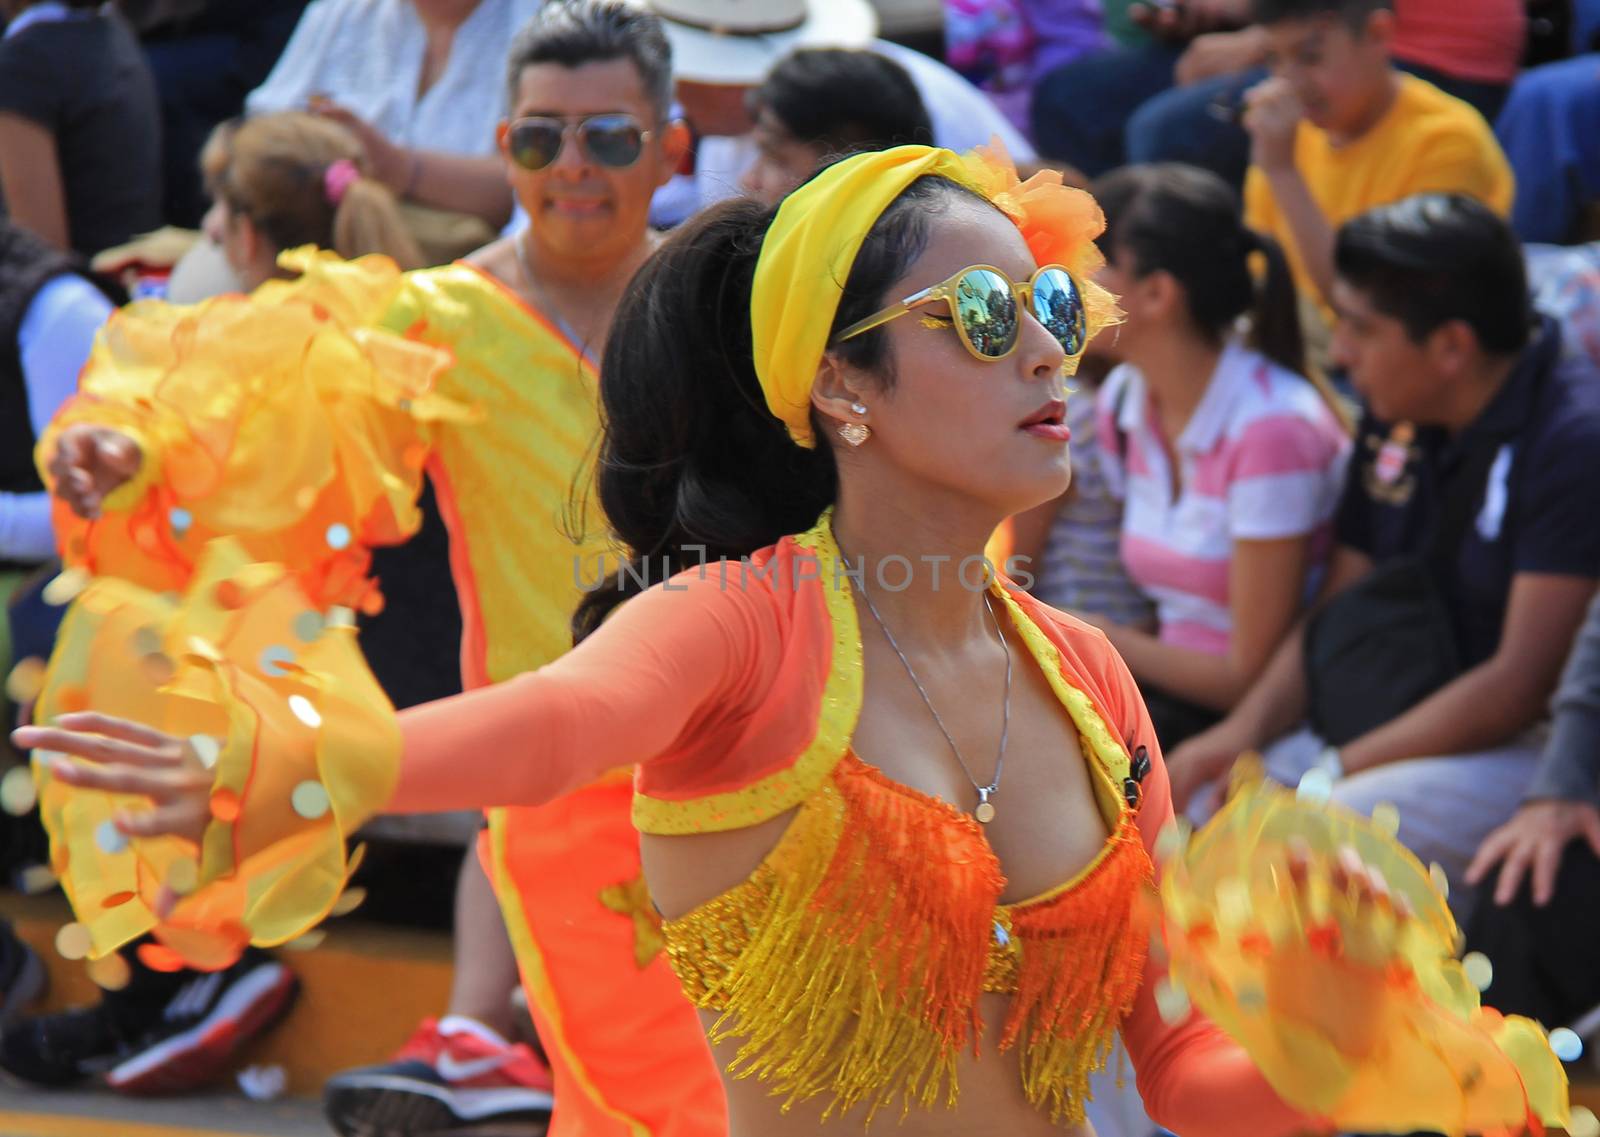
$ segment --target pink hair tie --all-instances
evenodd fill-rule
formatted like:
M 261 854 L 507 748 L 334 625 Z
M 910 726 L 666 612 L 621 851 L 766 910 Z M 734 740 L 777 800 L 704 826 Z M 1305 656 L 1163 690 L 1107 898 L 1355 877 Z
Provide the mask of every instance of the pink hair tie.
M 340 159 L 329 165 L 324 173 L 324 188 L 327 201 L 336 208 L 340 205 L 350 186 L 363 176 L 352 159 Z

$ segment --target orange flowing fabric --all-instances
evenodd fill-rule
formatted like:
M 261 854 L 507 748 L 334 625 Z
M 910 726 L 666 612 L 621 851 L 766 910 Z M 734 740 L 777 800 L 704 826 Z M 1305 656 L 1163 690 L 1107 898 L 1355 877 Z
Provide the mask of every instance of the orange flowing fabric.
M 382 599 L 367 573 L 372 545 L 400 542 L 417 529 L 425 423 L 471 421 L 470 410 L 434 391 L 450 355 L 372 327 L 403 286 L 397 266 L 380 256 L 349 262 L 304 250 L 284 256 L 300 277 L 189 307 L 144 301 L 118 312 L 98 338 L 79 390 L 42 437 L 38 454 L 47 460 L 64 428 L 82 422 L 119 429 L 139 442 L 144 460 L 138 476 L 111 496 L 102 517 L 87 522 L 56 506 L 66 572 L 55 593 L 81 592 L 65 620 L 34 711 L 40 720 L 89 705 L 188 737 L 191 750 L 216 772 L 211 825 L 199 852 L 173 840 L 129 843 L 115 832 L 114 813 L 149 807 L 143 800 L 71 790 L 51 779 L 47 761 L 35 761 L 35 774 L 52 862 L 98 957 L 149 931 L 175 960 L 206 969 L 227 966 L 247 942 L 278 945 L 310 929 L 331 911 L 351 871 L 343 839 L 392 794 L 400 750 L 391 705 L 371 677 L 354 639 L 354 607 L 375 612 Z M 157 914 L 172 892 L 187 897 L 168 916 Z
M 57 499 L 54 518 L 65 564 L 93 575 L 111 575 L 159 593 L 186 586 L 207 544 L 219 535 L 236 539 L 253 559 L 291 566 L 313 604 L 376 611 L 382 600 L 367 574 L 372 546 L 399 543 L 414 533 L 421 520 L 415 506 L 428 451 L 423 434 L 427 423 L 471 421 L 470 408 L 436 393 L 437 379 L 452 361 L 448 353 L 375 327 L 403 288 L 403 276 L 387 258 L 369 257 L 351 263 L 303 249 L 282 258 L 300 277 L 266 284 L 250 296 L 226 295 L 189 307 L 144 301 L 117 312 L 97 339 L 77 395 L 66 403 L 42 437 L 37 450 L 44 473 L 62 431 L 79 423 L 109 427 L 130 435 L 145 457 L 138 475 L 111 495 L 100 518 L 83 521 Z

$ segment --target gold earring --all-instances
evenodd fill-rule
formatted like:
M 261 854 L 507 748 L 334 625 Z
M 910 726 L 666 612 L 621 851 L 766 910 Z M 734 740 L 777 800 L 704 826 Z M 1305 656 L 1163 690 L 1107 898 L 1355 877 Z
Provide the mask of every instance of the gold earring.
M 859 447 L 871 436 L 871 429 L 863 423 L 847 423 L 839 427 L 838 432 L 851 447 Z M 858 416 L 864 416 L 868 409 L 862 402 L 857 401 L 851 404 L 851 411 Z

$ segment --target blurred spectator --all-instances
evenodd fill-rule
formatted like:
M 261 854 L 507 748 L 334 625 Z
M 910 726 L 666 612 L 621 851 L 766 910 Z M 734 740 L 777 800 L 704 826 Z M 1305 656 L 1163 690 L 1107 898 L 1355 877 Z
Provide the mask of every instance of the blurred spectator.
M 264 81 L 281 54 L 307 2 L 303 0 L 117 0 L 137 32 L 153 75 L 161 104 L 164 163 L 163 217 L 167 224 L 190 229 L 197 227 L 206 208 L 204 190 L 195 174 L 200 150 L 214 127 L 241 114 L 246 94 Z
M 0 486 L 0 599 L 10 596 L 19 576 L 55 556 L 49 497 L 34 465 L 33 452 L 38 437 L 59 406 L 76 390 L 78 377 L 96 333 L 113 309 L 110 297 L 84 272 L 82 262 L 53 248 L 18 225 L 0 217 L 0 346 Z M 0 637 L 0 668 L 9 669 L 9 649 Z
M 1250 688 L 1290 630 L 1319 582 L 1331 544 L 1331 520 L 1350 445 L 1347 431 L 1328 396 L 1306 379 L 1294 286 L 1277 244 L 1239 226 L 1237 195 L 1215 175 L 1195 168 L 1168 165 L 1127 168 L 1096 183 L 1095 193 L 1107 215 L 1105 280 L 1128 315 L 1112 350 L 1121 363 L 1101 388 L 1097 433 L 1110 460 L 1111 480 L 1126 501 L 1119 548 L 1132 580 L 1158 605 L 1156 632 L 1093 616 L 1137 677 L 1163 745 L 1174 745 L 1219 719 Z M 1265 260 L 1266 274 L 1258 285 L 1249 265 L 1256 254 Z M 1249 338 L 1236 334 L 1242 316 L 1249 317 Z
M 1070 162 L 1094 176 L 1126 162 L 1182 161 L 1210 168 L 1237 186 L 1249 159 L 1249 140 L 1236 123 L 1244 92 L 1264 78 L 1269 46 L 1263 29 L 1253 24 L 1249 0 L 1184 0 L 1178 3 L 1134 4 L 1132 9 L 1157 35 L 1153 41 L 1117 48 L 1062 67 L 1044 79 L 1035 98 L 1034 139 L 1044 154 Z M 1489 119 L 1494 116 L 1519 66 L 1525 21 L 1522 0 L 1394 0 L 1392 52 L 1397 66 L 1472 104 Z
M 1108 47 L 1104 17 L 1098 0 L 945 0 L 946 61 L 966 78 L 987 92 L 1021 130 L 1028 131 L 1033 88 L 1041 76 L 1077 58 Z
M 56 247 L 88 257 L 159 225 L 161 215 L 161 148 L 159 108 L 153 80 L 133 33 L 115 9 L 96 0 L 0 0 L 0 9 L 10 20 L 0 41 L 0 189 L 9 218 Z
M 728 6 L 712 0 L 675 0 L 669 5 L 646 1 L 666 29 L 672 44 L 678 104 L 696 134 L 692 173 L 671 183 L 658 197 L 651 221 L 661 227 L 674 225 L 702 207 L 739 193 L 740 177 L 757 156 L 749 135 L 754 126 L 747 103 L 748 95 L 787 52 L 803 47 L 866 48 L 901 64 L 916 85 L 932 124 L 934 143 L 960 152 L 1000 138 L 1014 159 L 1024 163 L 1037 157 L 1031 144 L 981 91 L 939 60 L 875 37 L 876 15 L 867 0 L 772 0 L 744 7 L 730 18 Z
M 1463 873 L 1484 837 L 1507 819 L 1533 773 L 1542 744 L 1539 725 L 1600 573 L 1600 529 L 1592 523 L 1595 487 L 1600 481 L 1600 374 L 1581 357 L 1563 356 L 1558 325 L 1531 316 L 1521 251 L 1507 223 L 1471 197 L 1433 193 L 1375 210 L 1347 223 L 1338 234 L 1335 353 L 1368 403 L 1336 521 L 1338 543 L 1320 608 L 1286 641 L 1256 684 L 1224 721 L 1170 754 L 1175 799 L 1203 814 L 1208 794 L 1196 794 L 1242 752 L 1264 748 L 1268 775 L 1291 786 L 1315 768 L 1333 783 L 1333 799 L 1367 814 L 1380 801 L 1398 806 L 1401 840 L 1422 859 L 1441 863 L 1464 906 Z
M 1135 585 L 1120 556 L 1123 511 L 1119 487 L 1113 489 L 1114 457 L 1127 443 L 1116 431 L 1117 407 L 1113 406 L 1108 417 L 1111 434 L 1101 437 L 1096 395 L 1104 378 L 1105 361 L 1095 356 L 1081 361 L 1068 401 L 1065 420 L 1071 432 L 1071 485 L 1064 496 L 1013 518 L 1013 553 L 1034 578 L 1032 593 L 1048 605 L 1086 617 L 1095 615 L 1121 626 L 1150 631 L 1156 627 L 1154 603 Z
M 741 187 L 752 196 L 771 205 L 809 178 L 826 159 L 910 142 L 931 143 L 932 126 L 916 88 L 903 67 L 873 52 L 837 49 L 801 49 L 783 58 L 748 97 L 758 155 L 743 177 Z
M 1485 839 L 1468 873 L 1468 882 L 1483 889 L 1467 932 L 1469 949 L 1485 952 L 1494 963 L 1493 997 L 1496 1010 L 1528 1016 L 1551 1026 L 1569 1024 L 1600 1006 L 1600 969 L 1593 967 L 1594 916 L 1600 909 L 1600 602 L 1597 598 L 1579 635 L 1555 699 L 1553 731 L 1533 781 L 1514 817 Z
M 1529 246 L 1526 251 L 1530 283 L 1536 308 L 1560 321 L 1564 330 L 1564 349 L 1573 354 L 1584 354 L 1600 369 L 1600 240 L 1580 246 Z
M 214 130 L 201 154 L 202 179 L 213 202 L 203 221 L 205 236 L 220 248 L 245 292 L 281 273 L 278 254 L 304 244 L 332 250 L 347 259 L 371 253 L 387 255 L 405 269 L 421 267 L 422 256 L 405 226 L 392 193 L 368 172 L 368 158 L 360 142 L 341 126 L 306 112 L 283 112 L 227 123 Z
M 1523 241 L 1559 243 L 1580 239 L 1580 226 L 1587 220 L 1593 228 L 1600 219 L 1584 215 L 1600 206 L 1600 54 L 1588 54 L 1529 70 L 1517 80 L 1494 128 L 1516 175 L 1516 199 L 1511 218 Z M 1600 236 L 1600 230 L 1581 235 L 1589 240 Z
M 407 217 L 430 264 L 450 260 L 485 242 L 505 223 L 513 204 L 496 151 L 495 128 L 507 111 L 500 62 L 514 34 L 540 6 L 539 0 L 313 0 L 269 79 L 246 98 L 249 113 L 306 109 L 346 126 L 364 145 L 373 175 L 409 206 Z
M 1310 298 L 1328 301 L 1334 277 L 1333 249 L 1336 227 L 1367 210 L 1427 191 L 1467 193 L 1503 215 L 1510 210 L 1514 185 L 1507 164 L 1484 119 L 1469 106 L 1422 79 L 1395 71 L 1390 60 L 1395 18 L 1380 0 L 1256 0 L 1256 16 L 1269 37 L 1273 76 L 1249 92 L 1244 122 L 1252 138 L 1252 165 L 1245 187 L 1246 221 L 1258 231 L 1276 237 L 1286 250 L 1299 288 Z

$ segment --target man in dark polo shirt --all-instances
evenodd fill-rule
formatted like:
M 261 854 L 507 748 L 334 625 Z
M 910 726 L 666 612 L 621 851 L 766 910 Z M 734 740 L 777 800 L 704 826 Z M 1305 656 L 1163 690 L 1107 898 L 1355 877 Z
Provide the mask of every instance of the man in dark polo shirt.
M 1458 886 L 1480 841 L 1511 815 L 1535 770 L 1548 703 L 1600 574 L 1600 375 L 1589 361 L 1563 357 L 1558 326 L 1531 313 L 1520 247 L 1506 223 L 1464 196 L 1430 194 L 1371 211 L 1344 225 L 1336 237 L 1335 356 L 1367 404 L 1336 521 L 1338 545 L 1322 595 L 1325 612 L 1298 625 L 1245 698 L 1223 722 L 1169 755 L 1176 801 L 1202 816 L 1215 806 L 1215 783 L 1240 752 L 1262 750 L 1269 776 L 1292 786 L 1314 769 L 1337 801 L 1366 813 L 1382 801 L 1399 807 L 1401 839 L 1426 862 L 1437 861 Z M 1342 631 L 1365 627 L 1366 663 L 1330 677 L 1319 648 Z M 1393 637 L 1386 615 L 1437 629 L 1437 652 Z M 1321 689 L 1365 689 L 1342 705 L 1312 699 L 1314 678 Z M 1308 724 L 1312 711 L 1319 726 L 1337 720 L 1346 736 L 1336 748 Z M 1397 700 L 1390 686 L 1417 685 L 1416 697 Z M 1432 679 L 1418 677 L 1423 654 L 1435 660 Z M 1409 609 L 1389 608 L 1398 589 Z

